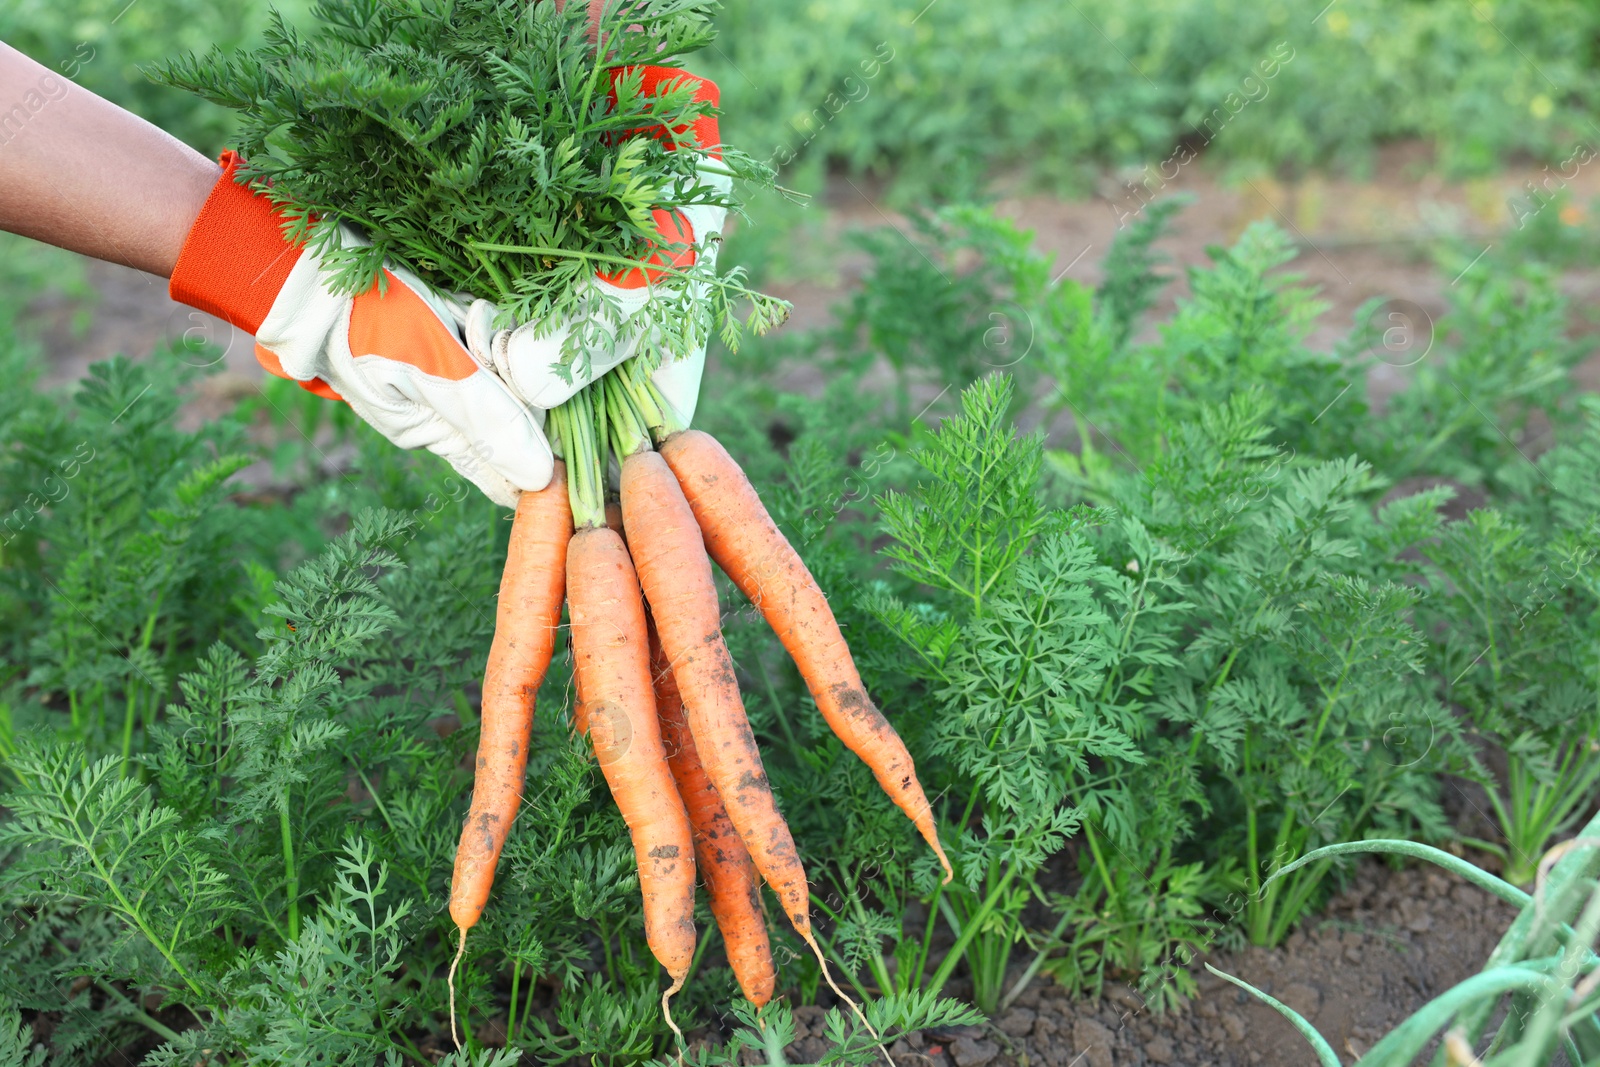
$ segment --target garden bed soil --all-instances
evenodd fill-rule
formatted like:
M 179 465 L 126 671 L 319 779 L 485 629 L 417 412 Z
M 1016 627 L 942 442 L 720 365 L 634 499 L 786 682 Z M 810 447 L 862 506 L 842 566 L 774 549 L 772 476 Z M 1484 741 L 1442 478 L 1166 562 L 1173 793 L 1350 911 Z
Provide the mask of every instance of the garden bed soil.
M 1516 915 L 1515 909 L 1438 870 L 1423 866 L 1396 870 L 1370 859 L 1325 911 L 1275 949 L 1252 948 L 1208 957 L 1213 967 L 1251 982 L 1308 1017 L 1349 1065 L 1422 1004 L 1478 971 Z M 1280 1015 L 1202 968 L 1196 974 L 1201 993 L 1178 1010 L 1155 1015 L 1134 990 L 1118 985 L 1096 1000 L 1073 1000 L 1055 983 L 1041 979 L 1021 995 L 1015 1005 L 985 1026 L 909 1034 L 890 1049 L 897 1067 L 1285 1067 L 1315 1062 L 1309 1046 Z M 794 1011 L 798 1040 L 785 1051 L 791 1065 L 815 1064 L 827 1052 L 821 1007 L 801 1006 Z M 134 1063 L 156 1043 L 147 1039 L 101 1061 L 100 1067 Z M 181 1028 L 193 1022 L 175 1011 L 163 1020 Z M 752 1049 L 745 1063 L 762 1062 Z
M 1346 1062 L 1351 1064 L 1397 1024 L 1429 1000 L 1478 971 L 1517 913 L 1512 907 L 1429 866 L 1393 870 L 1376 860 L 1363 863 L 1350 886 L 1278 949 L 1252 948 L 1210 956 L 1212 966 L 1250 982 L 1309 1018 Z M 1200 994 L 1179 1010 L 1156 1016 L 1133 990 L 1118 985 L 1096 1001 L 1073 1001 L 1055 984 L 1041 980 L 989 1025 L 955 1032 L 911 1034 L 891 1048 L 897 1067 L 1281 1067 L 1316 1062 L 1312 1050 L 1284 1018 L 1243 991 L 1199 969 Z M 797 1029 L 806 1035 L 786 1051 L 792 1064 L 816 1063 L 824 1051 L 820 1008 L 796 1010 Z

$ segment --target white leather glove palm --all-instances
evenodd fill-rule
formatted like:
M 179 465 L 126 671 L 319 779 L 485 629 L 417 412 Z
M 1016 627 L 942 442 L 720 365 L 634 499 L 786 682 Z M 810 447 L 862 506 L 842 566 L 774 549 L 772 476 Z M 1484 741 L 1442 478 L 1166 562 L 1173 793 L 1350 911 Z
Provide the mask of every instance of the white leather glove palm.
M 521 490 L 541 490 L 551 478 L 553 457 L 543 431 L 543 414 L 521 402 L 493 370 L 475 361 L 461 342 L 459 327 L 465 316 L 463 305 L 436 293 L 404 268 L 387 268 L 384 288 L 353 297 L 331 291 L 319 255 L 308 249 L 301 256 L 257 332 L 257 356 L 271 371 L 304 382 L 320 381 L 395 445 L 404 448 L 425 448 L 439 455 L 499 505 L 514 506 Z M 361 239 L 347 228 L 343 233 L 347 245 Z

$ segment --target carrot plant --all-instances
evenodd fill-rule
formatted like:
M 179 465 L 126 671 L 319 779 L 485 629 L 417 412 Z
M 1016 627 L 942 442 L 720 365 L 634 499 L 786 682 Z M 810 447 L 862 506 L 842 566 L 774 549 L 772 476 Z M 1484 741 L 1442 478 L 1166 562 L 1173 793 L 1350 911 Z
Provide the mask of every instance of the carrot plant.
M 1522 490 L 1498 508 L 1480 509 L 1452 527 L 1426 552 L 1437 588 L 1427 614 L 1439 637 L 1432 645 L 1443 697 L 1462 707 L 1476 729 L 1505 753 L 1504 781 L 1487 796 L 1504 842 L 1479 843 L 1503 858 L 1505 879 L 1520 886 L 1532 883 L 1545 848 L 1583 818 L 1600 784 L 1600 762 L 1594 755 L 1600 740 L 1600 701 L 1596 701 L 1596 679 L 1600 677 L 1600 634 L 1595 628 L 1600 596 L 1594 580 L 1594 561 L 1600 551 L 1600 484 L 1594 477 L 1600 455 L 1600 409 L 1588 399 L 1583 435 L 1550 451 L 1518 478 Z
M 1439 531 L 1444 493 L 1426 492 L 1394 501 L 1373 514 L 1368 501 L 1374 472 L 1355 458 L 1295 464 L 1266 444 L 1267 399 L 1258 392 L 1175 432 L 1166 453 L 1135 483 L 1124 482 L 1111 501 L 1157 539 L 1182 548 L 1171 575 L 1185 587 L 1184 656 L 1153 688 L 1163 719 L 1181 730 L 1205 783 L 1205 826 L 1238 860 L 1239 918 L 1251 941 L 1275 945 L 1325 892 L 1325 867 L 1266 884 L 1270 873 L 1317 844 L 1361 833 L 1369 826 L 1396 825 L 1437 837 L 1447 833 L 1436 773 L 1466 770 L 1470 762 L 1452 722 L 1422 684 L 1423 638 L 1411 619 L 1418 594 L 1404 579 L 1410 567 L 1402 555 Z M 1215 502 L 1245 488 L 1249 479 L 1256 486 L 1237 497 L 1238 511 L 1208 516 Z
M 1018 379 L 1024 396 L 1035 376 L 1035 364 L 1027 359 L 1033 340 L 1027 309 L 1048 286 L 1050 275 L 1042 258 L 1029 253 L 1030 234 L 991 212 L 961 204 L 912 214 L 914 238 L 893 230 L 860 231 L 848 235 L 848 242 L 871 259 L 872 268 L 856 290 L 835 309 L 836 322 L 811 339 L 830 368 L 854 377 L 882 360 L 895 372 L 889 425 L 903 427 L 943 386 L 974 380 L 999 367 Z M 907 255 L 910 240 L 916 253 Z
M 866 813 L 811 821 L 815 843 L 837 857 L 816 896 L 832 921 L 831 946 L 865 989 L 911 989 L 961 976 L 982 1006 L 998 1005 L 1042 973 L 1089 992 L 1111 977 L 1140 981 L 1161 1006 L 1187 987 L 1186 963 L 1220 939 L 1278 943 L 1335 888 L 1341 869 L 1330 859 L 1272 876 L 1319 844 L 1385 831 L 1438 840 L 1452 835 L 1446 804 L 1459 802 L 1443 774 L 1491 777 L 1440 690 L 1439 627 L 1468 617 L 1464 604 L 1441 611 L 1426 557 L 1481 520 L 1450 521 L 1448 486 L 1395 496 L 1391 470 L 1416 471 L 1405 457 L 1448 425 L 1464 444 L 1489 438 L 1455 416 L 1461 401 L 1436 368 L 1389 406 L 1410 416 L 1372 417 L 1365 396 L 1368 331 L 1359 327 L 1335 354 L 1312 351 L 1304 339 L 1320 307 L 1284 268 L 1292 254 L 1281 233 L 1260 226 L 1189 274 L 1191 294 L 1158 333 L 1131 327 L 1162 282 L 1150 246 L 1170 212 L 1159 205 L 1118 245 L 1105 291 L 1012 284 L 1041 272 L 1001 255 L 939 315 L 954 323 L 981 322 L 987 304 L 1032 292 L 1033 357 L 1050 369 L 1061 431 L 1077 430 L 1078 447 L 1020 459 L 1038 446 L 1010 439 L 1005 409 L 983 385 L 963 397 L 963 414 L 935 431 L 873 442 L 845 389 L 822 408 L 785 408 L 790 530 L 868 645 L 869 684 L 880 691 L 968 857 L 999 827 L 982 880 L 936 891 L 893 830 Z M 1439 366 L 1490 377 L 1462 388 L 1490 393 L 1503 378 L 1481 352 L 1569 366 L 1571 345 L 1528 340 L 1525 326 L 1561 320 L 1538 287 L 1466 300 L 1457 315 L 1474 330 L 1463 343 L 1439 324 Z M 989 599 L 1023 587 L 1032 613 L 1054 610 L 1039 579 L 1050 516 L 1076 499 L 1096 505 L 1071 520 L 1092 551 L 1073 587 L 1079 608 L 1026 625 L 1008 644 Z M 851 306 L 861 326 L 826 339 L 839 368 L 915 324 L 891 309 L 903 273 L 884 260 Z M 1025 832 L 995 817 L 1024 795 L 1036 820 L 1053 811 L 1078 877 L 1067 894 L 1037 882 Z M 761 726 L 807 752 L 778 779 L 796 796 L 853 795 L 860 787 L 828 749 L 795 732 L 779 713 Z M 865 496 L 893 487 L 882 512 L 893 579 L 851 566 Z M 1569 561 L 1589 534 L 1571 503 L 1533 539 Z M 785 681 L 757 641 L 740 652 L 750 678 L 782 707 Z M 1471 444 L 1502 494 L 1517 484 L 1517 451 Z M 1580 580 L 1550 604 L 1550 623 L 1584 614 Z M 1503 404 L 1513 414 L 1556 402 L 1553 394 L 1511 389 Z M 1552 728 L 1563 758 L 1585 747 L 1583 730 Z M 952 667 L 1015 685 L 996 698 Z M 1030 688 L 1031 669 L 1071 691 Z M 1128 740 L 1096 750 L 1097 728 Z M 1570 502 L 1590 490 L 1574 481 L 1559 497 Z M 964 240 L 935 226 L 925 240 Z M 1593 680 L 1571 688 L 1593 702 Z M 1073 653 L 1053 662 L 1058 639 Z
M 240 424 L 229 419 L 189 433 L 171 425 L 179 402 L 174 389 L 156 387 L 152 370 L 119 360 L 94 367 L 68 407 L 27 397 L 5 422 L 6 448 L 0 459 L 7 503 L 0 515 L 0 551 L 8 563 L 0 580 L 0 612 L 16 622 L 6 628 L 11 664 L 33 664 L 5 680 L 27 688 L 12 712 L 32 723 L 46 721 L 71 739 L 114 748 L 131 771 L 135 743 L 172 693 L 175 676 L 191 664 L 200 647 L 225 634 L 238 638 L 248 635 L 248 614 L 259 608 L 265 564 L 271 559 L 250 542 L 255 534 L 272 535 L 226 500 L 225 481 L 247 463 Z M 230 567 L 209 566 L 231 539 L 243 549 Z M 180 375 L 182 365 L 168 352 L 155 364 L 163 374 Z M 65 713 L 60 721 L 42 713 L 44 703 Z
M 912 453 L 927 479 L 910 493 L 891 493 L 880 499 L 885 528 L 895 540 L 886 552 L 898 572 L 934 592 L 915 606 L 887 595 L 869 602 L 869 610 L 907 646 L 908 670 L 946 710 L 929 733 L 929 747 L 944 774 L 947 814 L 959 836 L 957 882 L 934 891 L 927 923 L 946 925 L 956 944 L 939 961 L 921 960 L 909 977 L 941 988 L 964 958 L 972 971 L 975 1001 L 989 1012 L 998 1004 L 1021 912 L 1036 893 L 1039 869 L 1079 829 L 1092 761 L 1142 762 L 1127 718 L 1089 704 L 1115 654 L 1104 632 L 1110 621 L 1092 593 L 1101 568 L 1086 534 L 1087 516 L 1047 508 L 1037 494 L 1043 447 L 1037 438 L 1016 439 L 1002 416 L 1010 400 L 1008 381 L 992 378 L 964 395 L 962 414 L 947 421 L 926 446 Z

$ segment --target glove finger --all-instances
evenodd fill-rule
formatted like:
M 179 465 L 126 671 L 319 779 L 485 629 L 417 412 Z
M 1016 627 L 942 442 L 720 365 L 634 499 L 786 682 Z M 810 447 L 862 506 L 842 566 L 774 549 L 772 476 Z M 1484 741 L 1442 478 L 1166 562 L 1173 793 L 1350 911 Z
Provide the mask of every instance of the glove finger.
M 652 380 L 664 399 L 673 409 L 681 425 L 687 426 L 691 424 L 695 413 L 705 365 L 706 349 L 702 347 L 683 358 L 665 363 L 652 375 Z
M 521 490 L 493 468 L 480 461 L 473 446 L 462 436 L 453 433 L 429 446 L 429 450 L 445 459 L 464 478 L 471 482 L 493 502 L 504 507 L 515 508 Z
M 541 335 L 535 324 L 527 324 L 514 330 L 497 333 L 491 345 L 491 362 L 496 371 L 525 403 L 540 410 L 548 410 L 564 402 L 582 388 L 633 354 L 637 347 L 637 336 L 630 331 L 622 349 L 615 346 L 615 334 L 606 325 L 596 331 L 604 342 L 590 347 L 586 367 L 567 366 L 564 378 L 561 366 L 562 350 L 572 332 L 568 324 L 559 325 Z
M 461 406 L 429 398 L 442 418 L 471 443 L 476 460 L 519 490 L 538 491 L 549 483 L 553 470 L 553 456 L 542 427 L 542 419 L 514 398 L 502 383 L 485 373 L 483 377 L 493 388 L 478 390 L 469 403 Z
M 514 507 L 519 487 L 488 462 L 490 448 L 474 442 L 442 418 L 427 401 L 416 400 L 415 379 L 408 375 L 392 376 L 388 381 L 374 381 L 371 373 L 345 375 L 346 401 L 357 415 L 380 430 L 393 444 L 404 449 L 424 448 L 449 462 L 454 469 L 499 505 Z M 366 360 L 355 363 L 358 370 L 376 371 L 393 361 Z
M 476 362 L 486 369 L 493 369 L 494 365 L 491 350 L 492 342 L 495 335 L 494 320 L 499 314 L 499 308 L 490 301 L 479 299 L 473 302 L 467 312 L 462 327 L 467 347 Z
M 502 330 L 495 335 L 491 347 L 493 364 L 499 375 L 525 403 L 542 411 L 557 406 L 584 384 L 582 380 L 564 381 L 559 370 L 563 346 L 570 331 L 566 325 L 559 325 L 541 334 L 537 327 L 542 324 L 529 323 L 509 331 Z
M 471 303 L 474 299 L 469 294 L 436 292 L 437 306 L 449 316 L 449 321 L 453 323 L 458 333 L 464 328 Z
M 456 446 L 449 459 L 460 468 L 469 456 L 519 489 L 540 490 L 550 481 L 554 460 L 542 428 L 542 415 L 519 402 L 504 382 L 485 369 L 455 381 L 422 373 L 407 363 L 373 355 L 352 360 L 350 373 L 340 377 L 352 407 L 396 444 L 406 448 L 426 447 L 444 456 L 437 444 L 457 436 L 467 443 L 466 451 Z

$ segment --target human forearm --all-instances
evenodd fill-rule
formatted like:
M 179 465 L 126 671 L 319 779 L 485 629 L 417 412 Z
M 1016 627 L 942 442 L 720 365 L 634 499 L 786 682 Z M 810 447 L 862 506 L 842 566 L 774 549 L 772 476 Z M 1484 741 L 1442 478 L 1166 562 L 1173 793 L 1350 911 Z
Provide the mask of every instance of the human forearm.
M 220 167 L 151 124 L 57 75 L 4 43 L 0 43 L 0 229 L 166 277 L 170 275 L 188 230 L 220 174 Z

